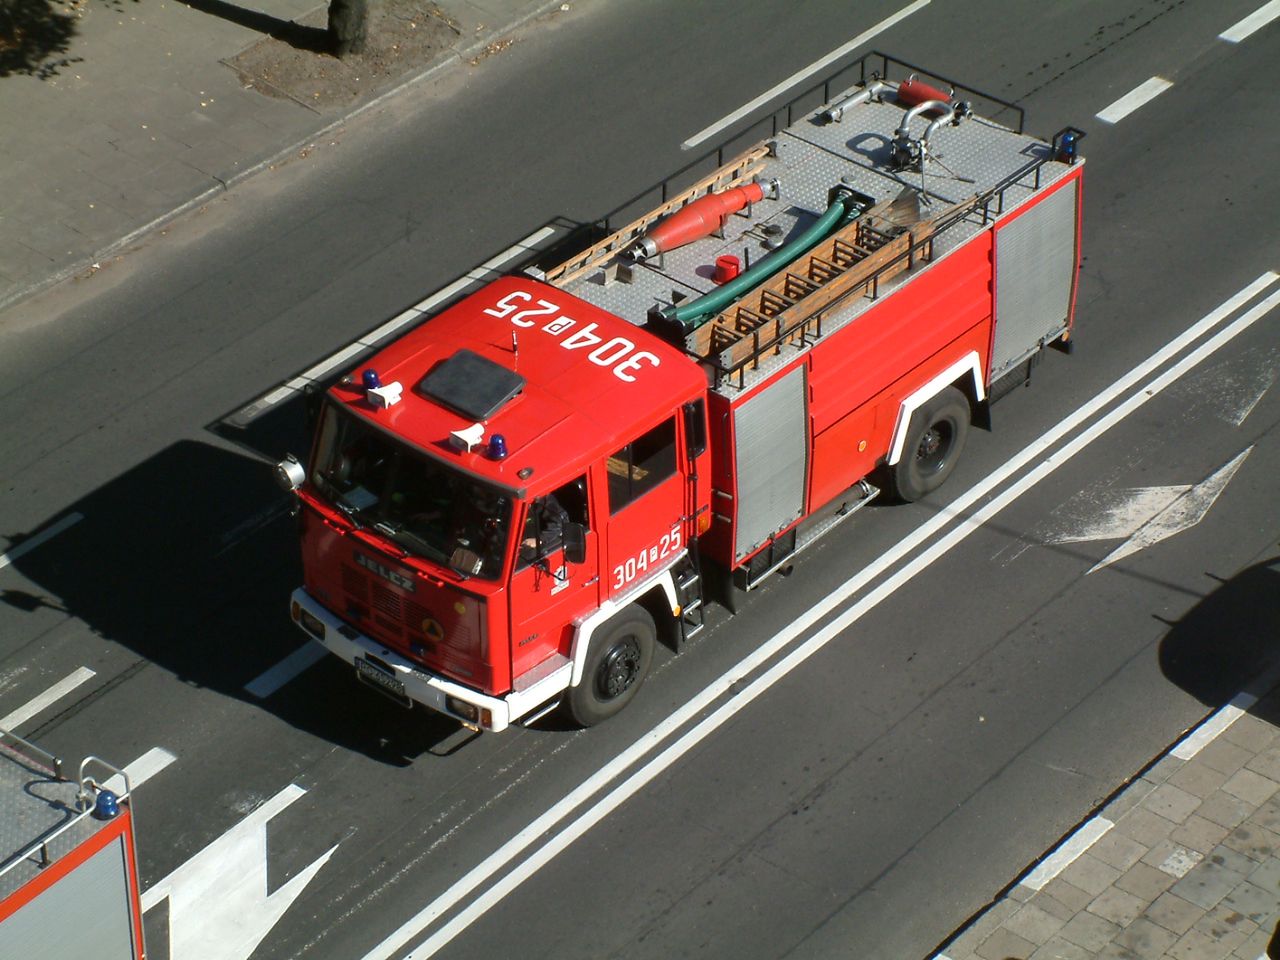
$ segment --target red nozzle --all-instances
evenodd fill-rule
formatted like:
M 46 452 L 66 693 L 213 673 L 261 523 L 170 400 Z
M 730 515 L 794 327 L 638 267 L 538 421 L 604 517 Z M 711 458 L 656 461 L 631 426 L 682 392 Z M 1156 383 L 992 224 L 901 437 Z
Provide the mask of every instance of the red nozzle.
M 911 78 L 899 84 L 897 92 L 897 98 L 899 102 L 908 107 L 917 105 L 932 100 L 941 101 L 948 104 L 951 100 L 951 94 L 938 88 L 915 79 Z
M 669 251 L 710 234 L 720 227 L 728 216 L 764 198 L 764 186 L 757 181 L 717 193 L 709 193 L 674 213 L 647 233 L 637 246 L 641 256 L 650 256 Z

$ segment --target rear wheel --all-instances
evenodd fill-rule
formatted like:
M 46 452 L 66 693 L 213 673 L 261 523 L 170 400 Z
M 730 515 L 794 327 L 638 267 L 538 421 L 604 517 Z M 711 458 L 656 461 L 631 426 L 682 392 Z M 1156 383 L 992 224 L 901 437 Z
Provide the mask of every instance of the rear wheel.
M 915 501 L 939 488 L 954 469 L 964 445 L 971 417 L 969 403 L 964 394 L 954 387 L 947 387 L 927 402 L 912 415 L 900 461 L 890 469 L 891 491 L 897 499 L 907 502 Z
M 635 695 L 650 670 L 655 645 L 656 631 L 652 618 L 644 609 L 633 605 L 601 627 L 591 639 L 580 683 L 569 691 L 569 709 L 574 720 L 582 726 L 592 726 L 620 712 Z

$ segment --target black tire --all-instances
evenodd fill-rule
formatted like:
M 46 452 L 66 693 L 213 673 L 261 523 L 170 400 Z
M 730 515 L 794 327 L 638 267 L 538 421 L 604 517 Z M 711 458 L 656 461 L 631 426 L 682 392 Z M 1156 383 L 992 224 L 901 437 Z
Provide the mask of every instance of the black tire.
M 890 491 L 896 499 L 905 502 L 918 500 L 940 487 L 951 474 L 963 449 L 971 418 L 971 410 L 966 396 L 954 387 L 947 387 L 917 410 L 912 416 L 900 460 L 890 470 Z
M 656 629 L 652 618 L 643 608 L 632 605 L 602 626 L 592 637 L 580 683 L 569 691 L 568 702 L 570 714 L 579 725 L 587 727 L 600 723 L 621 711 L 635 696 L 647 675 L 652 662 L 656 637 Z

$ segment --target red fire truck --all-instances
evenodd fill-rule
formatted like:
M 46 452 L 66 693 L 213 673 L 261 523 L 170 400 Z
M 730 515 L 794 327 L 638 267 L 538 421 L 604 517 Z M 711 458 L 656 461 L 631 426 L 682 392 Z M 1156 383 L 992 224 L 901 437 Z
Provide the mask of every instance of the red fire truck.
M 829 81 L 766 140 L 728 159 L 721 149 L 711 171 L 677 192 L 663 184 L 663 203 L 571 254 L 491 283 L 391 343 L 319 397 L 311 458 L 280 463 L 277 477 L 298 496 L 305 584 L 292 595 L 291 617 L 305 633 L 354 666 L 357 676 L 407 705 L 421 704 L 477 729 L 496 731 L 565 701 L 574 720 L 588 726 L 614 714 L 636 695 L 661 632 L 676 650 L 703 625 L 702 600 L 748 591 L 883 490 L 905 501 L 928 495 L 950 475 L 972 422 L 983 423 L 992 399 L 1025 382 L 1047 346 L 1069 342 L 1078 270 L 1083 164 L 1074 127 L 1046 141 L 1023 133 L 1019 108 L 875 53 L 844 71 L 844 91 Z
M 74 781 L 64 777 L 62 761 L 9 732 L 0 729 L 0 830 L 6 841 L 0 862 L 0 958 L 93 957 L 105 960 L 142 960 L 145 956 L 132 806 L 126 774 L 94 757 L 85 758 Z M 100 784 L 94 774 L 108 778 Z

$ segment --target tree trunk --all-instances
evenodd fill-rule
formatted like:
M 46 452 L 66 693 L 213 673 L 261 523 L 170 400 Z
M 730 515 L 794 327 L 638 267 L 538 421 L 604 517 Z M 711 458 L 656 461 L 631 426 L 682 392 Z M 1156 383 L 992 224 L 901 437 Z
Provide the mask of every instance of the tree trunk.
M 363 52 L 367 36 L 368 0 L 330 0 L 328 11 L 328 30 L 332 51 L 339 58 Z

